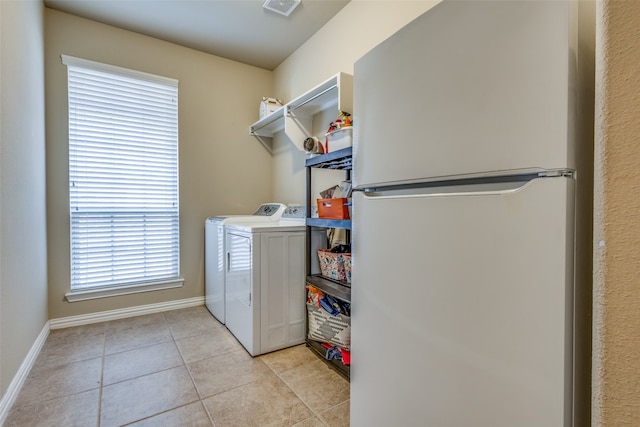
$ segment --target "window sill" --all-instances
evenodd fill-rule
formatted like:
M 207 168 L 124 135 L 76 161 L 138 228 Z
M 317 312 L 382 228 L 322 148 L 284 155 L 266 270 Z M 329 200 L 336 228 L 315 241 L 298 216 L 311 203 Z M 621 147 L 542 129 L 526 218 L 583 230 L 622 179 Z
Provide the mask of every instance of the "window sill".
M 156 282 L 151 282 L 140 284 L 104 288 L 69 292 L 65 294 L 65 297 L 68 302 L 74 302 L 101 298 L 124 295 L 138 293 L 182 287 L 185 279 L 178 279 Z

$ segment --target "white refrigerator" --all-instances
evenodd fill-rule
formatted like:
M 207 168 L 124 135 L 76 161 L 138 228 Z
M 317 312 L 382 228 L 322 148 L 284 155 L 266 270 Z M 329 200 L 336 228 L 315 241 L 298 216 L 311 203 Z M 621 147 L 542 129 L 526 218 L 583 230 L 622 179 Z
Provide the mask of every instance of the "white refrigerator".
M 352 320 L 351 426 L 506 427 L 589 426 L 591 208 L 593 131 L 594 3 L 557 1 L 454 1 L 438 4 L 355 62 L 354 75 L 354 159 Z

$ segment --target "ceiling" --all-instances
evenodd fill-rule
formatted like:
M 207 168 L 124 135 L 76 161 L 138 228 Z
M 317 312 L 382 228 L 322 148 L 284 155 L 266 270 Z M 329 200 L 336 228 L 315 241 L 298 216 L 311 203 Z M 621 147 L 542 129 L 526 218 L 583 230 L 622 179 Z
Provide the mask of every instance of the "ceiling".
M 270 70 L 274 69 L 346 5 L 351 0 L 303 0 L 288 17 L 261 8 L 265 0 L 44 0 L 44 6 L 107 24 L 247 64 Z

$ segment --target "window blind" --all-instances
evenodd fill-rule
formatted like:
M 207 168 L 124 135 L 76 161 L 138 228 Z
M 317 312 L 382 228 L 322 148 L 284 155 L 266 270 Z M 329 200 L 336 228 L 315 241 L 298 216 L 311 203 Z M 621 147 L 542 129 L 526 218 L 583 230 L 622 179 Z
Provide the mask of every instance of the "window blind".
M 179 278 L 178 131 L 178 92 L 177 81 L 71 57 L 62 56 L 68 70 L 69 135 L 69 183 L 71 234 L 71 291 L 116 286 L 125 286 Z

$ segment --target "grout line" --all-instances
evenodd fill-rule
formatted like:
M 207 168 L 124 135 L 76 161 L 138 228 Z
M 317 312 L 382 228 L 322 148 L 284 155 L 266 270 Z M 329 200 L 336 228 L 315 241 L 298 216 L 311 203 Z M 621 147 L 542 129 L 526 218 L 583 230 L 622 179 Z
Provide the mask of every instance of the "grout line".
M 109 354 L 109 356 L 142 349 L 165 344 L 172 343 L 176 349 L 182 363 L 181 365 L 173 366 L 158 370 L 145 374 L 115 382 L 107 386 L 110 386 L 132 380 L 178 368 L 185 368 L 191 380 L 198 397 L 197 399 L 178 406 L 172 407 L 165 410 L 130 422 L 124 425 L 130 425 L 177 409 L 199 402 L 202 404 L 199 393 L 188 368 L 185 362 L 172 331 L 169 322 L 166 318 L 165 313 L 161 313 L 164 324 L 168 331 L 169 331 L 170 339 L 160 342 L 152 343 L 147 345 Z
M 328 426 L 321 417 L 320 419 L 319 413 L 316 413 L 294 389 L 280 376 L 278 372 L 275 371 L 271 365 L 263 361 L 263 363 L 269 367 L 269 368 L 280 381 L 299 399 L 301 403 L 309 409 L 313 416 L 306 419 L 310 419 L 315 418 L 320 421 L 323 425 Z M 296 368 L 292 368 L 281 371 L 282 373 L 287 372 Z M 309 348 L 305 346 L 305 349 L 309 349 Z M 301 422 L 306 420 L 302 420 Z
M 101 423 L 102 403 L 104 380 L 105 355 L 106 351 L 107 323 L 103 324 L 103 329 L 102 358 L 101 356 L 102 361 L 100 383 L 98 399 L 97 423 L 96 426 L 100 427 Z
M 213 416 L 209 410 L 209 408 L 205 405 L 203 400 L 201 398 L 200 403 L 205 411 L 209 420 L 210 424 L 215 427 L 215 422 Z
M 195 401 L 188 402 L 178 406 L 174 407 L 168 409 L 148 416 L 123 424 L 123 427 L 131 425 L 139 422 L 145 420 L 173 411 L 177 409 L 181 408 L 197 403 L 201 403 L 201 401 L 199 400 L 193 400 Z
M 328 426 L 328 424 L 321 418 L 320 414 L 328 411 L 338 406 L 350 401 L 350 392 L 349 395 L 349 399 L 345 400 L 334 405 L 328 407 L 316 412 L 303 400 L 301 396 L 297 393 L 291 387 L 273 368 L 269 363 L 265 362 L 265 363 L 272 371 L 300 400 L 314 415 L 323 425 Z M 314 356 L 318 356 L 313 349 L 305 345 L 305 350 L 310 351 Z M 321 360 L 318 360 L 331 371 L 335 370 L 327 365 Z M 296 368 L 286 369 L 280 372 L 284 373 Z
M 129 381 L 130 381 L 142 378 L 156 374 L 164 372 L 178 368 L 184 367 L 184 365 L 179 365 L 156 370 L 158 371 L 151 372 L 133 377 L 124 379 L 119 381 L 118 381 L 105 385 L 105 387 L 109 387 Z
M 74 396 L 80 395 L 86 393 L 92 392 L 100 389 L 100 386 L 96 387 L 85 390 L 69 393 L 47 399 L 39 400 L 29 404 L 25 405 L 13 406 L 10 410 L 16 409 L 20 409 L 31 408 L 52 402 L 56 400 L 63 399 Z M 0 424 L 1 427 L 4 424 Z
M 203 401 L 201 393 L 193 377 L 191 370 L 188 365 L 185 359 L 182 351 L 173 332 L 169 326 L 170 332 L 175 346 L 192 383 L 198 397 L 198 401 L 205 412 L 211 425 L 212 426 L 216 426 L 212 416 Z M 190 337 L 184 337 L 180 339 L 192 338 Z M 165 320 L 166 322 L 166 315 Z

